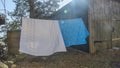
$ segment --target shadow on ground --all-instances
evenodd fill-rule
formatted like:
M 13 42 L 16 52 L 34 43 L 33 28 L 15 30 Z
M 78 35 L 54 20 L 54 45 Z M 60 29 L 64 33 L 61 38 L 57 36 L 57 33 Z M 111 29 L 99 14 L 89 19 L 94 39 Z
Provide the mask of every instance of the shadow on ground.
M 19 55 L 15 58 L 14 59 L 15 64 L 17 65 L 16 68 L 120 68 L 120 50 L 103 50 L 93 55 L 91 55 L 85 52 L 71 48 L 68 48 L 68 52 L 64 53 L 57 53 L 52 55 L 48 57 L 37 57 L 24 54 Z

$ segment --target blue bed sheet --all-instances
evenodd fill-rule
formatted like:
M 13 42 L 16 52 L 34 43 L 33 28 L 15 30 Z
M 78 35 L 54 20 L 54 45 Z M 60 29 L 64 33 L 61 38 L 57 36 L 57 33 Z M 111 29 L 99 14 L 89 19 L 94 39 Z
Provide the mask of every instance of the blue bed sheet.
M 85 25 L 84 24 L 83 20 L 81 18 L 77 18 L 75 19 L 63 20 L 59 20 L 59 23 L 62 34 L 66 47 L 72 46 L 75 45 L 83 44 L 87 44 L 86 38 L 89 36 L 89 33 Z

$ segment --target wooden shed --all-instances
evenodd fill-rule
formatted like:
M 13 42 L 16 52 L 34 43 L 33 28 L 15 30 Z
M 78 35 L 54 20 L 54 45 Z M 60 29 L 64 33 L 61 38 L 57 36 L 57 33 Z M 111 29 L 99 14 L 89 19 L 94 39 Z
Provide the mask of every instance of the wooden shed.
M 100 50 L 106 48 L 112 48 L 112 46 L 117 45 L 113 42 L 119 43 L 117 42 L 120 42 L 120 29 L 119 31 L 120 27 L 120 2 L 117 0 L 89 0 L 89 8 L 88 13 L 89 11 L 88 15 L 89 21 L 88 19 L 89 29 L 90 34 L 89 41 L 90 53 L 94 53 L 98 50 Z M 120 45 L 120 44 L 116 44 L 119 45 Z
M 91 53 L 95 53 L 97 51 L 108 48 L 112 48 L 112 46 L 118 46 L 120 45 L 119 41 L 120 43 L 120 29 L 119 31 L 120 27 L 120 1 L 118 0 L 74 0 L 59 10 L 55 13 L 53 14 L 51 18 L 58 19 L 56 20 L 61 19 L 65 19 L 76 18 L 80 17 L 83 18 L 84 21 L 90 33 L 89 39 L 88 43 L 89 41 L 89 52 Z M 63 12 L 65 11 L 67 10 L 68 13 L 66 14 Z

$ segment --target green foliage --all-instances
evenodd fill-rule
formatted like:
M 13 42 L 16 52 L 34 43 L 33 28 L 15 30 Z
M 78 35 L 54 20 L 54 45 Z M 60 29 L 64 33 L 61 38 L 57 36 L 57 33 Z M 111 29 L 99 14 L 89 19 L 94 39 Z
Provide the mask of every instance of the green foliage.
M 22 23 L 18 22 L 18 20 L 15 20 L 6 24 L 6 27 L 8 31 L 20 30 L 21 28 L 21 24 Z
M 19 30 L 21 26 L 21 17 L 30 17 L 30 9 L 29 0 L 13 0 L 13 2 L 14 2 L 16 6 L 14 10 L 14 11 L 9 13 L 9 17 L 10 15 L 12 19 L 12 21 L 7 24 L 7 29 L 10 30 Z M 39 1 L 41 0 L 37 1 L 39 0 L 34 0 L 34 18 L 44 18 L 49 16 L 55 12 L 56 12 L 56 9 L 59 8 L 59 4 L 57 4 L 63 0 L 47 0 Z
M 55 11 L 56 13 L 56 9 L 59 8 L 59 4 L 58 3 L 62 1 L 60 0 L 47 0 L 49 1 L 40 2 L 40 1 L 35 3 L 35 18 L 42 18 L 47 17 L 54 13 Z
M 34 13 L 35 11 L 34 16 L 36 18 L 43 18 L 49 16 L 56 11 L 57 8 L 59 8 L 59 4 L 57 4 L 63 0 L 46 0 L 42 2 L 37 0 L 34 0 L 34 6 L 35 4 L 34 9 Z M 14 2 L 16 6 L 13 13 L 12 11 L 10 14 L 11 17 L 12 15 L 14 19 L 12 20 L 16 19 L 20 21 L 21 17 L 20 19 L 20 16 L 25 17 L 25 16 L 29 17 L 30 10 L 29 1 L 30 0 L 13 0 L 13 2 Z
M 5 19 L 5 15 L 1 13 L 0 14 L 0 19 Z
M 14 2 L 16 6 L 13 12 L 10 12 L 9 14 L 12 18 L 13 22 L 15 20 L 16 21 L 17 19 L 19 23 L 21 19 L 21 16 L 27 16 L 29 9 L 29 2 L 28 1 L 30 0 L 13 0 L 13 2 Z

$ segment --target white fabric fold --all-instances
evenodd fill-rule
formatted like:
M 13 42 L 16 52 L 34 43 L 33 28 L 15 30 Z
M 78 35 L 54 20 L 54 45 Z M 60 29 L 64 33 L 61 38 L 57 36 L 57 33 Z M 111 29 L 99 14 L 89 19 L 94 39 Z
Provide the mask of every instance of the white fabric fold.
M 56 52 L 66 52 L 65 44 L 64 43 L 61 33 L 59 26 L 58 21 L 50 20 L 46 20 L 34 19 L 26 18 L 22 18 L 22 27 L 20 41 L 20 47 L 19 51 L 24 53 L 36 56 L 47 56 L 51 55 Z

